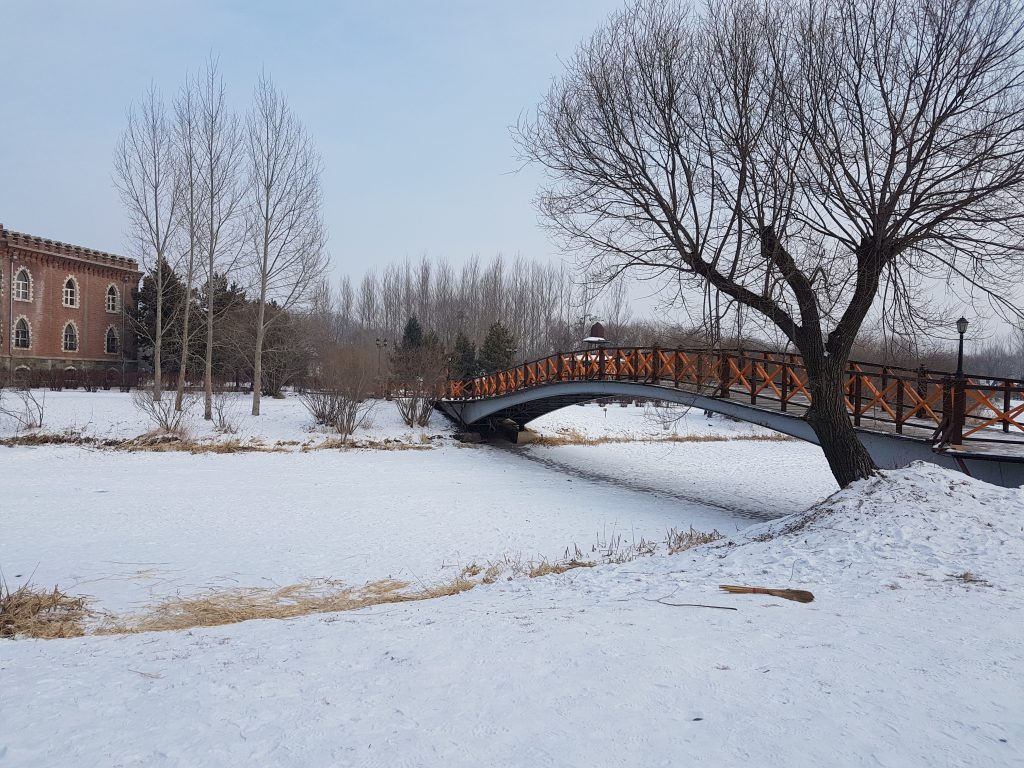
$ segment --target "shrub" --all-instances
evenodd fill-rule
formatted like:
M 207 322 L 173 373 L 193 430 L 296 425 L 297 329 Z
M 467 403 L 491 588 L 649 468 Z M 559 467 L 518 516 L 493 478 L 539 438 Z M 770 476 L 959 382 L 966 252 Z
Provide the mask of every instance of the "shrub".
M 151 391 L 140 389 L 133 394 L 133 405 L 148 418 L 159 434 L 171 435 L 183 438 L 187 436 L 188 417 L 191 410 L 196 401 L 196 394 L 188 392 L 184 393 L 181 410 L 176 410 L 174 392 L 168 392 L 159 400 L 154 400 Z
M 8 417 L 14 421 L 19 431 L 42 428 L 45 414 L 45 392 L 36 392 L 27 387 L 20 387 L 11 393 L 15 402 L 11 403 L 7 392 L 0 390 L 0 415 Z
M 237 402 L 231 398 L 229 394 L 222 391 L 213 394 L 212 401 L 212 410 L 214 429 L 221 434 L 236 434 L 239 428 L 237 418 Z
M 322 357 L 320 368 L 311 387 L 302 391 L 299 397 L 317 424 L 333 428 L 340 434 L 343 444 L 358 429 L 365 425 L 375 402 L 369 399 L 372 392 L 371 358 L 365 350 L 355 347 L 344 347 Z

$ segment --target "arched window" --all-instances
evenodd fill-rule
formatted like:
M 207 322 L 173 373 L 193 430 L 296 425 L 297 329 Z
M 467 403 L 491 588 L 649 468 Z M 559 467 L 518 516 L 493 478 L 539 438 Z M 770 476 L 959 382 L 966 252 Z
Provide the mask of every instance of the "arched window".
M 16 275 L 14 283 L 14 291 L 13 295 L 16 300 L 27 301 L 31 301 L 31 292 L 32 284 L 30 275 L 27 269 L 21 268 Z
M 78 351 L 78 334 L 76 326 L 72 322 L 68 322 L 64 327 L 63 334 L 63 343 L 62 347 L 64 351 Z
M 105 352 L 108 354 L 117 354 L 119 350 L 119 339 L 116 331 L 112 326 L 107 329 L 105 337 Z
M 79 300 L 79 290 L 77 282 L 74 277 L 70 276 L 65 281 L 63 292 L 63 305 L 69 307 L 77 307 Z
M 115 285 L 111 284 L 107 289 L 105 299 L 105 307 L 107 312 L 114 313 L 118 312 L 120 307 L 119 296 L 118 291 Z
M 20 349 L 29 349 L 31 346 L 31 331 L 27 320 L 23 317 L 16 322 L 14 333 L 14 347 Z

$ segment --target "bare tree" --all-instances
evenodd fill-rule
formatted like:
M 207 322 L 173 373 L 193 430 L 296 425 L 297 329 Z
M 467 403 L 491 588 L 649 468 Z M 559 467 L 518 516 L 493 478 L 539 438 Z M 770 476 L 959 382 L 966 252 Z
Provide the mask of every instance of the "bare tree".
M 199 163 L 202 182 L 202 215 L 204 227 L 205 269 L 207 296 L 205 311 L 204 401 L 204 420 L 214 420 L 213 369 L 215 330 L 219 314 L 228 311 L 231 307 L 217 307 L 214 298 L 216 294 L 215 283 L 218 275 L 230 276 L 236 267 L 241 243 L 240 215 L 245 193 L 241 178 L 244 147 L 239 117 L 227 107 L 224 83 L 215 60 L 210 60 L 196 84 L 199 104 Z
M 252 257 L 257 308 L 254 360 L 252 415 L 260 415 L 260 406 L 263 345 L 268 325 L 301 305 L 325 268 L 324 231 L 321 216 L 321 162 L 308 135 L 268 78 L 262 75 L 255 89 L 254 104 L 246 123 L 246 160 L 249 176 L 249 203 L 247 212 L 246 231 Z M 278 311 L 270 313 L 265 310 L 271 301 Z
M 844 376 L 851 347 L 871 308 L 910 324 L 924 321 L 918 290 L 936 277 L 985 295 L 998 306 L 1021 275 L 1024 231 L 1024 19 L 1015 0 L 726 0 L 691 14 L 676 0 L 643 0 L 631 4 L 584 43 L 532 118 L 522 121 L 515 134 L 524 157 L 545 168 L 551 183 L 540 192 L 540 207 L 553 229 L 581 254 L 589 271 L 657 279 L 670 291 L 700 296 L 708 286 L 782 334 L 803 356 L 813 401 L 806 415 L 841 486 L 874 473 L 874 466 L 851 424 L 844 401 Z
M 182 411 L 191 348 L 190 323 L 192 312 L 192 297 L 197 266 L 197 259 L 201 245 L 201 204 L 202 194 L 199 163 L 199 132 L 198 95 L 195 81 L 190 76 L 174 101 L 175 120 L 173 127 L 173 139 L 180 200 L 178 208 L 183 245 L 185 251 L 180 260 L 184 292 L 182 297 L 181 350 L 175 400 L 175 410 Z
M 154 375 L 153 400 L 160 400 L 162 391 L 163 300 L 166 288 L 165 269 L 177 223 L 177 208 L 180 198 L 175 164 L 173 135 L 162 99 L 155 87 L 151 87 L 139 105 L 129 110 L 127 126 L 120 140 L 115 160 L 115 181 L 128 214 L 130 234 L 144 266 L 152 270 L 156 297 L 156 322 L 154 344 Z

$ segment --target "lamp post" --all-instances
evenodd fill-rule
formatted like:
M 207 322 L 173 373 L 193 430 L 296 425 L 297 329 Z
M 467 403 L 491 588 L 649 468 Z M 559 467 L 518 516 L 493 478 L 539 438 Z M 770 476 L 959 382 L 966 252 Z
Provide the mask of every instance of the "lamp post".
M 375 343 L 377 350 L 377 375 L 378 383 L 383 394 L 383 383 L 381 379 L 381 357 L 382 351 L 387 349 L 388 343 L 387 338 L 376 338 Z
M 964 338 L 969 323 L 965 317 L 961 317 L 956 321 L 956 326 L 959 337 L 957 365 L 953 386 L 952 408 L 953 412 L 951 417 L 949 443 L 956 446 L 963 445 L 963 432 L 966 414 L 966 377 L 963 370 Z
M 964 316 L 957 320 L 956 325 L 959 336 L 959 341 L 957 367 L 956 375 L 958 379 L 963 378 L 964 373 L 963 368 L 964 340 L 964 336 L 968 327 L 968 321 Z

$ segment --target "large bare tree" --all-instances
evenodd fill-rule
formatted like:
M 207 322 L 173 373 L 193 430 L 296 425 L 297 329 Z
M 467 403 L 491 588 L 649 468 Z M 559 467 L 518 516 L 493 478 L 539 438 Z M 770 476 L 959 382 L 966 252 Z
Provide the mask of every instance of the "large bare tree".
M 168 119 L 166 108 L 157 89 L 151 86 L 140 103 L 129 110 L 127 124 L 118 146 L 115 158 L 115 181 L 128 214 L 131 239 L 143 265 L 152 272 L 154 282 L 156 310 L 153 359 L 154 373 L 153 400 L 160 400 L 162 395 L 162 366 L 161 355 L 164 335 L 163 316 L 168 260 L 178 225 L 177 214 L 180 197 L 174 147 L 173 128 Z
M 219 276 L 230 276 L 236 268 L 242 242 L 241 214 L 245 193 L 242 177 L 245 144 L 239 118 L 227 106 L 225 87 L 215 60 L 210 60 L 196 82 L 198 94 L 198 162 L 201 179 L 201 218 L 204 229 L 203 247 L 206 284 L 204 390 L 204 419 L 213 420 L 213 364 L 216 326 L 219 320 L 218 314 L 231 309 L 215 306 L 215 282 Z
M 246 162 L 249 179 L 249 203 L 247 208 L 246 232 L 252 260 L 253 280 L 257 306 L 254 359 L 252 415 L 260 415 L 263 346 L 268 326 L 302 305 L 325 270 L 325 237 L 321 214 L 321 161 L 307 133 L 268 78 L 262 75 L 255 89 L 254 103 L 246 121 Z M 273 302 L 276 311 L 267 312 L 267 304 Z
M 181 349 L 175 399 L 175 410 L 183 410 L 186 383 L 190 359 L 191 335 L 195 330 L 191 327 L 193 293 L 202 240 L 201 219 L 203 194 L 201 184 L 199 160 L 199 101 L 195 79 L 189 77 L 174 101 L 173 145 L 180 198 L 178 213 L 183 252 L 179 260 L 183 294 L 181 298 Z
M 622 272 L 663 280 L 667 288 L 700 297 L 710 290 L 761 317 L 767 328 L 776 329 L 803 355 L 813 401 L 806 416 L 840 485 L 871 475 L 875 468 L 851 424 L 844 402 L 844 376 L 851 347 L 871 311 L 912 324 L 922 320 L 921 286 L 937 278 L 1002 303 L 1020 277 L 1024 238 L 1024 19 L 1015 0 L 725 0 L 692 12 L 676 0 L 640 0 L 615 15 L 580 48 L 532 117 L 522 120 L 515 134 L 523 156 L 544 168 L 549 180 L 538 199 L 547 221 L 593 272 L 610 278 Z

